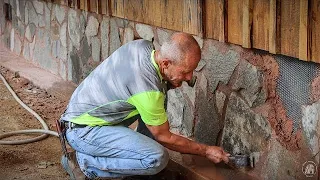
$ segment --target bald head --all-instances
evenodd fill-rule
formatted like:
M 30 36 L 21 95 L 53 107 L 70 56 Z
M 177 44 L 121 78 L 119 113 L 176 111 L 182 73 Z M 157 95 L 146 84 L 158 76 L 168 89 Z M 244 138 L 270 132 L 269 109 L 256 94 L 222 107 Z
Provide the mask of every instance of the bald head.
M 201 53 L 200 47 L 199 46 L 197 42 L 192 35 L 191 35 L 184 33 L 174 33 L 170 38 L 170 39 L 162 44 L 160 51 L 160 56 L 163 58 L 169 59 L 175 63 L 179 63 L 183 60 L 192 59 L 200 59 Z

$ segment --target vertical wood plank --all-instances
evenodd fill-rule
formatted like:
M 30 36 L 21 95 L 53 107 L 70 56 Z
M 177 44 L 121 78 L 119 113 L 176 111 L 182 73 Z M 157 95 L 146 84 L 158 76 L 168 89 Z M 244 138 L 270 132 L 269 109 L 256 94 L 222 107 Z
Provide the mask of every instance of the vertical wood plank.
M 183 21 L 182 23 L 183 27 L 182 31 L 188 33 L 196 35 L 202 35 L 202 15 L 201 8 L 202 10 L 202 5 L 200 0 L 184 0 L 183 17 Z
M 161 27 L 161 18 L 162 14 L 161 7 L 161 1 L 163 0 L 145 0 L 144 2 L 145 7 L 144 7 L 146 14 L 145 19 L 144 17 L 145 23 L 156 26 Z
M 320 63 L 320 0 L 311 0 L 310 11 L 309 10 L 311 18 L 310 19 L 310 30 L 311 30 L 310 34 L 311 38 L 310 37 L 311 43 L 310 42 L 311 48 L 311 60 L 314 62 Z
M 117 17 L 124 18 L 124 0 L 111 0 L 111 15 Z
M 143 22 L 144 9 L 144 4 L 143 6 L 144 1 L 142 0 L 125 0 L 124 3 L 124 11 L 125 17 L 126 19 L 141 22 Z
M 308 0 L 300 0 L 300 19 L 299 38 L 299 59 L 304 60 L 308 60 L 308 23 Z
M 87 0 L 80 0 L 80 8 L 81 10 L 85 10 L 85 5 Z
M 98 0 L 89 0 L 89 11 L 92 12 L 98 13 Z
M 269 52 L 275 54 L 279 52 L 278 50 L 280 45 L 278 42 L 279 42 L 278 38 L 281 38 L 277 35 L 280 30 L 280 28 L 278 28 L 278 24 L 280 24 L 280 18 L 278 18 L 278 13 L 279 15 L 278 9 L 281 9 L 281 7 L 277 7 L 281 5 L 281 4 L 276 1 L 278 0 L 270 0 L 270 9 L 269 14 L 270 12 L 269 21 Z M 280 32 L 279 35 L 281 35 Z
M 224 4 L 225 0 L 212 0 L 210 1 L 205 1 L 204 4 L 204 14 L 205 32 L 206 34 L 204 35 L 208 38 L 212 38 L 224 42 L 224 35 L 225 37 L 224 31 L 225 33 L 224 26 L 224 16 L 225 18 L 224 12 L 225 8 Z
M 281 49 L 281 54 L 293 57 L 299 57 L 299 35 L 300 13 L 300 0 L 281 0 L 281 32 L 281 44 L 280 51 Z
M 108 14 L 108 0 L 100 0 L 99 3 L 99 7 L 98 10 L 99 8 L 99 13 L 102 14 Z
M 252 15 L 253 5 L 253 0 L 243 0 L 243 13 L 242 34 L 242 46 L 246 48 L 251 48 L 251 42 L 252 44 L 251 35 Z
M 270 27 L 269 23 L 270 23 L 269 17 L 270 11 L 270 0 L 254 0 L 253 5 L 253 15 L 252 34 L 252 44 L 253 48 L 261 49 L 264 50 L 268 51 L 269 49 L 269 33 Z M 271 22 L 274 23 L 276 22 Z
M 242 28 L 243 10 L 243 1 L 233 0 L 228 0 L 227 10 L 228 16 L 228 38 L 228 42 L 240 45 L 242 45 Z
M 183 19 L 182 16 L 183 6 L 184 0 L 162 0 L 161 3 L 161 9 L 162 13 L 161 22 L 161 27 L 178 31 L 182 31 L 182 23 Z

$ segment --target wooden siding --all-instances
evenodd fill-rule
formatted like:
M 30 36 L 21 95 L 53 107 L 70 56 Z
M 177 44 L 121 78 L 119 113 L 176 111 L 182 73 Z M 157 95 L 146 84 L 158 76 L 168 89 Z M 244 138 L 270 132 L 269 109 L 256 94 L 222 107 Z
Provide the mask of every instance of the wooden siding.
M 240 45 L 246 48 L 254 48 L 264 50 L 274 54 L 281 54 L 298 58 L 302 60 L 320 63 L 320 0 L 45 0 L 49 2 L 57 3 L 88 11 L 117 17 L 177 31 L 181 31 L 202 37 Z

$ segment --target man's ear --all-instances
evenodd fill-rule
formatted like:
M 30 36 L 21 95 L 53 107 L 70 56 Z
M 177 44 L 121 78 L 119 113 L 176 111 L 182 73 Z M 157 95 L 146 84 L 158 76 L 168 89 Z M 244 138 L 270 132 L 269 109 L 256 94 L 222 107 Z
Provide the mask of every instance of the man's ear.
M 171 65 L 171 61 L 168 59 L 162 59 L 160 63 L 161 63 L 162 68 L 166 69 Z

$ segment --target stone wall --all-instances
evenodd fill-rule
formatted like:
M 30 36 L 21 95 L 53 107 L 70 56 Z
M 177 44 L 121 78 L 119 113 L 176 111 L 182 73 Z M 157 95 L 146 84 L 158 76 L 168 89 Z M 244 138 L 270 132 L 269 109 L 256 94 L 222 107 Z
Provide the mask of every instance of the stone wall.
M 278 63 L 272 55 L 244 49 L 238 46 L 194 36 L 202 49 L 202 59 L 194 74 L 198 77 L 195 87 L 191 88 L 185 84 L 180 88 L 168 91 L 168 115 L 172 131 L 206 144 L 223 146 L 227 151 L 233 154 L 247 154 L 258 151 L 261 155 L 256 168 L 248 173 L 259 178 L 274 179 L 295 179 L 305 177 L 301 170 L 303 163 L 308 160 L 319 161 L 319 156 L 313 157 L 319 150 L 320 133 L 319 112 L 320 108 L 319 93 L 319 78 L 310 79 L 312 90 L 309 103 L 302 106 L 302 115 L 298 129 L 293 131 L 292 119 L 286 117 L 286 108 L 279 97 L 276 89 L 279 72 Z M 156 50 L 174 32 L 172 31 L 130 21 L 123 19 L 95 14 L 73 9 L 67 7 L 35 0 L 0 0 L 0 33 L 2 42 L 14 52 L 28 61 L 52 72 L 65 80 L 72 81 L 78 84 L 102 61 L 123 44 L 136 39 L 154 40 Z M 11 22 L 5 20 L 3 13 L 3 3 L 10 3 L 13 11 Z

